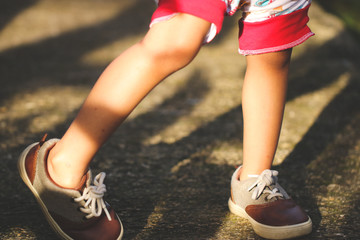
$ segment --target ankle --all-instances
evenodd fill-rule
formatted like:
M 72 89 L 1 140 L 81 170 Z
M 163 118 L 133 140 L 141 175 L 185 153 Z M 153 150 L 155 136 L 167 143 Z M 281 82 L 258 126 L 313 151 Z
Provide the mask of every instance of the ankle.
M 62 158 L 55 154 L 54 155 L 55 150 L 54 152 L 50 151 L 48 157 L 47 164 L 47 168 L 49 176 L 54 183 L 63 188 L 67 188 L 72 189 L 77 188 L 82 180 L 83 174 L 75 174 L 72 170 L 71 168 L 72 166 L 68 164 L 64 161 L 62 161 Z
M 265 169 L 259 169 L 255 170 L 251 169 L 242 168 L 239 174 L 239 177 L 240 181 L 246 180 L 250 178 L 258 177 Z
M 247 180 L 247 179 L 259 176 L 259 175 L 252 174 L 244 175 L 246 174 L 241 174 L 239 178 L 241 182 L 242 181 Z

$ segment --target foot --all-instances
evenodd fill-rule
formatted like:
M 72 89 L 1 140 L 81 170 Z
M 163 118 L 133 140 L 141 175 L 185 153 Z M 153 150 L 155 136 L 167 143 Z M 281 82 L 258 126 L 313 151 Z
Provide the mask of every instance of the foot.
M 286 239 L 293 238 L 309 234 L 312 230 L 312 221 L 302 209 L 292 200 L 281 186 L 277 182 L 277 178 L 278 172 L 271 170 L 265 170 L 258 176 L 253 176 L 243 181 L 239 181 L 241 166 L 233 174 L 231 182 L 231 197 L 228 202 L 229 208 L 232 213 L 245 218 L 249 220 L 253 227 L 255 233 L 264 238 L 273 239 Z
M 47 168 L 47 156 L 49 152 L 59 140 L 54 138 L 45 142 L 45 136 L 40 142 L 32 144 L 25 149 L 19 158 L 18 165 L 20 176 L 33 193 L 41 208 L 48 222 L 58 235 L 64 239 L 104 239 L 108 240 L 121 239 L 123 234 L 123 227 L 119 218 L 113 209 L 103 200 L 103 196 L 106 191 L 106 187 L 104 183 L 105 173 L 101 173 L 96 176 L 94 180 L 94 185 L 90 185 L 92 180 L 90 170 L 84 176 L 81 183 L 78 188 L 71 189 L 61 187 L 52 180 L 49 176 Z

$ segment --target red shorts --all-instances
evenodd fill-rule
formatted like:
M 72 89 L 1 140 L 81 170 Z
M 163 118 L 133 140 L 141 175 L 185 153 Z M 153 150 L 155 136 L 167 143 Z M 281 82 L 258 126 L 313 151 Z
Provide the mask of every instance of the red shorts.
M 227 7 L 224 1 L 218 0 L 159 0 L 158 7 L 152 16 L 151 25 L 161 21 L 166 20 L 174 16 L 178 13 L 186 13 L 203 19 L 213 24 L 210 31 L 211 31 L 208 36 L 204 41 L 206 43 L 210 42 L 221 30 Z
M 307 24 L 309 20 L 308 15 L 309 6 L 291 13 L 274 17 L 258 22 L 247 22 L 240 18 L 239 25 L 239 53 L 245 55 L 249 55 L 265 53 L 279 51 L 293 47 L 303 42 L 313 35 Z M 179 13 L 186 13 L 203 19 L 213 24 L 204 42 L 208 44 L 221 30 L 222 25 L 228 7 L 225 0 L 159 0 L 158 7 L 152 17 L 150 26 L 159 22 L 169 19 Z

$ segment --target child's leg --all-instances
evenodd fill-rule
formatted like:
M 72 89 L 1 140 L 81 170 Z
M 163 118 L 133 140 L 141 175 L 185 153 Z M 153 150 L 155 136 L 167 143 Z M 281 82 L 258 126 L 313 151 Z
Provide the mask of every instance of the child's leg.
M 287 83 L 287 77 L 291 53 L 291 48 L 283 51 L 247 56 L 247 68 L 243 90 L 244 139 L 244 151 L 243 166 L 238 168 L 233 174 L 231 182 L 231 197 L 228 202 L 230 211 L 239 216 L 249 219 L 255 232 L 260 236 L 267 239 L 289 239 L 309 234 L 312 230 L 312 221 L 303 209 L 295 203 L 277 181 L 278 172 L 270 169 L 277 146 L 283 115 Z
M 308 234 L 312 231 L 312 222 L 304 210 L 294 202 L 277 181 L 278 171 L 270 170 L 277 147 L 283 116 L 284 106 L 286 99 L 287 78 L 291 54 L 291 48 L 303 42 L 314 34 L 307 26 L 308 18 L 307 13 L 310 1 L 302 0 L 292 0 L 280 1 L 280 8 L 278 1 L 268 1 L 260 6 L 257 0 L 249 0 L 244 8 L 246 13 L 240 22 L 239 53 L 247 55 L 247 68 L 244 83 L 242 101 L 244 124 L 243 149 L 243 165 L 234 172 L 231 182 L 231 197 L 228 202 L 230 211 L 235 214 L 249 219 L 256 233 L 260 236 L 267 239 L 285 239 L 297 237 Z
M 142 41 L 136 44 L 123 53 L 110 64 L 98 80 L 81 108 L 79 113 L 63 137 L 50 152 L 48 160 L 48 168 L 50 175 L 56 183 L 64 187 L 75 187 L 86 172 L 90 162 L 100 147 L 146 95 L 162 80 L 175 71 L 185 66 L 195 57 L 201 46 L 204 38 L 210 27 L 210 23 L 202 19 L 186 14 L 179 14 L 170 20 L 154 24 L 150 29 Z
M 243 150 L 243 166 L 241 176 L 241 180 L 248 178 L 248 175 L 257 175 L 266 169 L 270 169 L 276 151 L 283 115 L 286 94 L 288 70 L 290 61 L 291 49 L 278 52 L 256 55 L 251 55 L 247 56 L 247 68 L 243 87 L 242 102 L 244 125 Z

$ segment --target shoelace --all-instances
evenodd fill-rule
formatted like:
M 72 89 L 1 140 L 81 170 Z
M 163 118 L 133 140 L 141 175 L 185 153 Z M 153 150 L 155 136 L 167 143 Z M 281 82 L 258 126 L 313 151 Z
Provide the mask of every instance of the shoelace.
M 255 189 L 252 195 L 252 199 L 257 199 L 262 193 L 266 193 L 270 194 L 266 196 L 266 199 L 269 200 L 272 198 L 277 197 L 284 197 L 282 193 L 276 188 L 270 189 L 269 188 L 265 189 L 267 187 L 269 187 L 276 184 L 276 177 L 278 174 L 278 172 L 274 170 L 264 170 L 257 180 L 253 185 L 249 187 L 248 191 L 250 192 L 254 187 Z
M 86 218 L 97 217 L 101 215 L 103 209 L 109 221 L 111 221 L 111 218 L 109 213 L 106 207 L 106 205 L 103 199 L 104 194 L 106 191 L 106 186 L 103 182 L 106 175 L 104 172 L 100 172 L 94 179 L 94 185 L 91 185 L 87 187 L 83 190 L 83 192 L 82 196 L 74 199 L 75 202 L 79 202 L 83 200 L 86 201 L 84 207 L 81 207 L 80 210 L 89 215 L 86 215 Z

